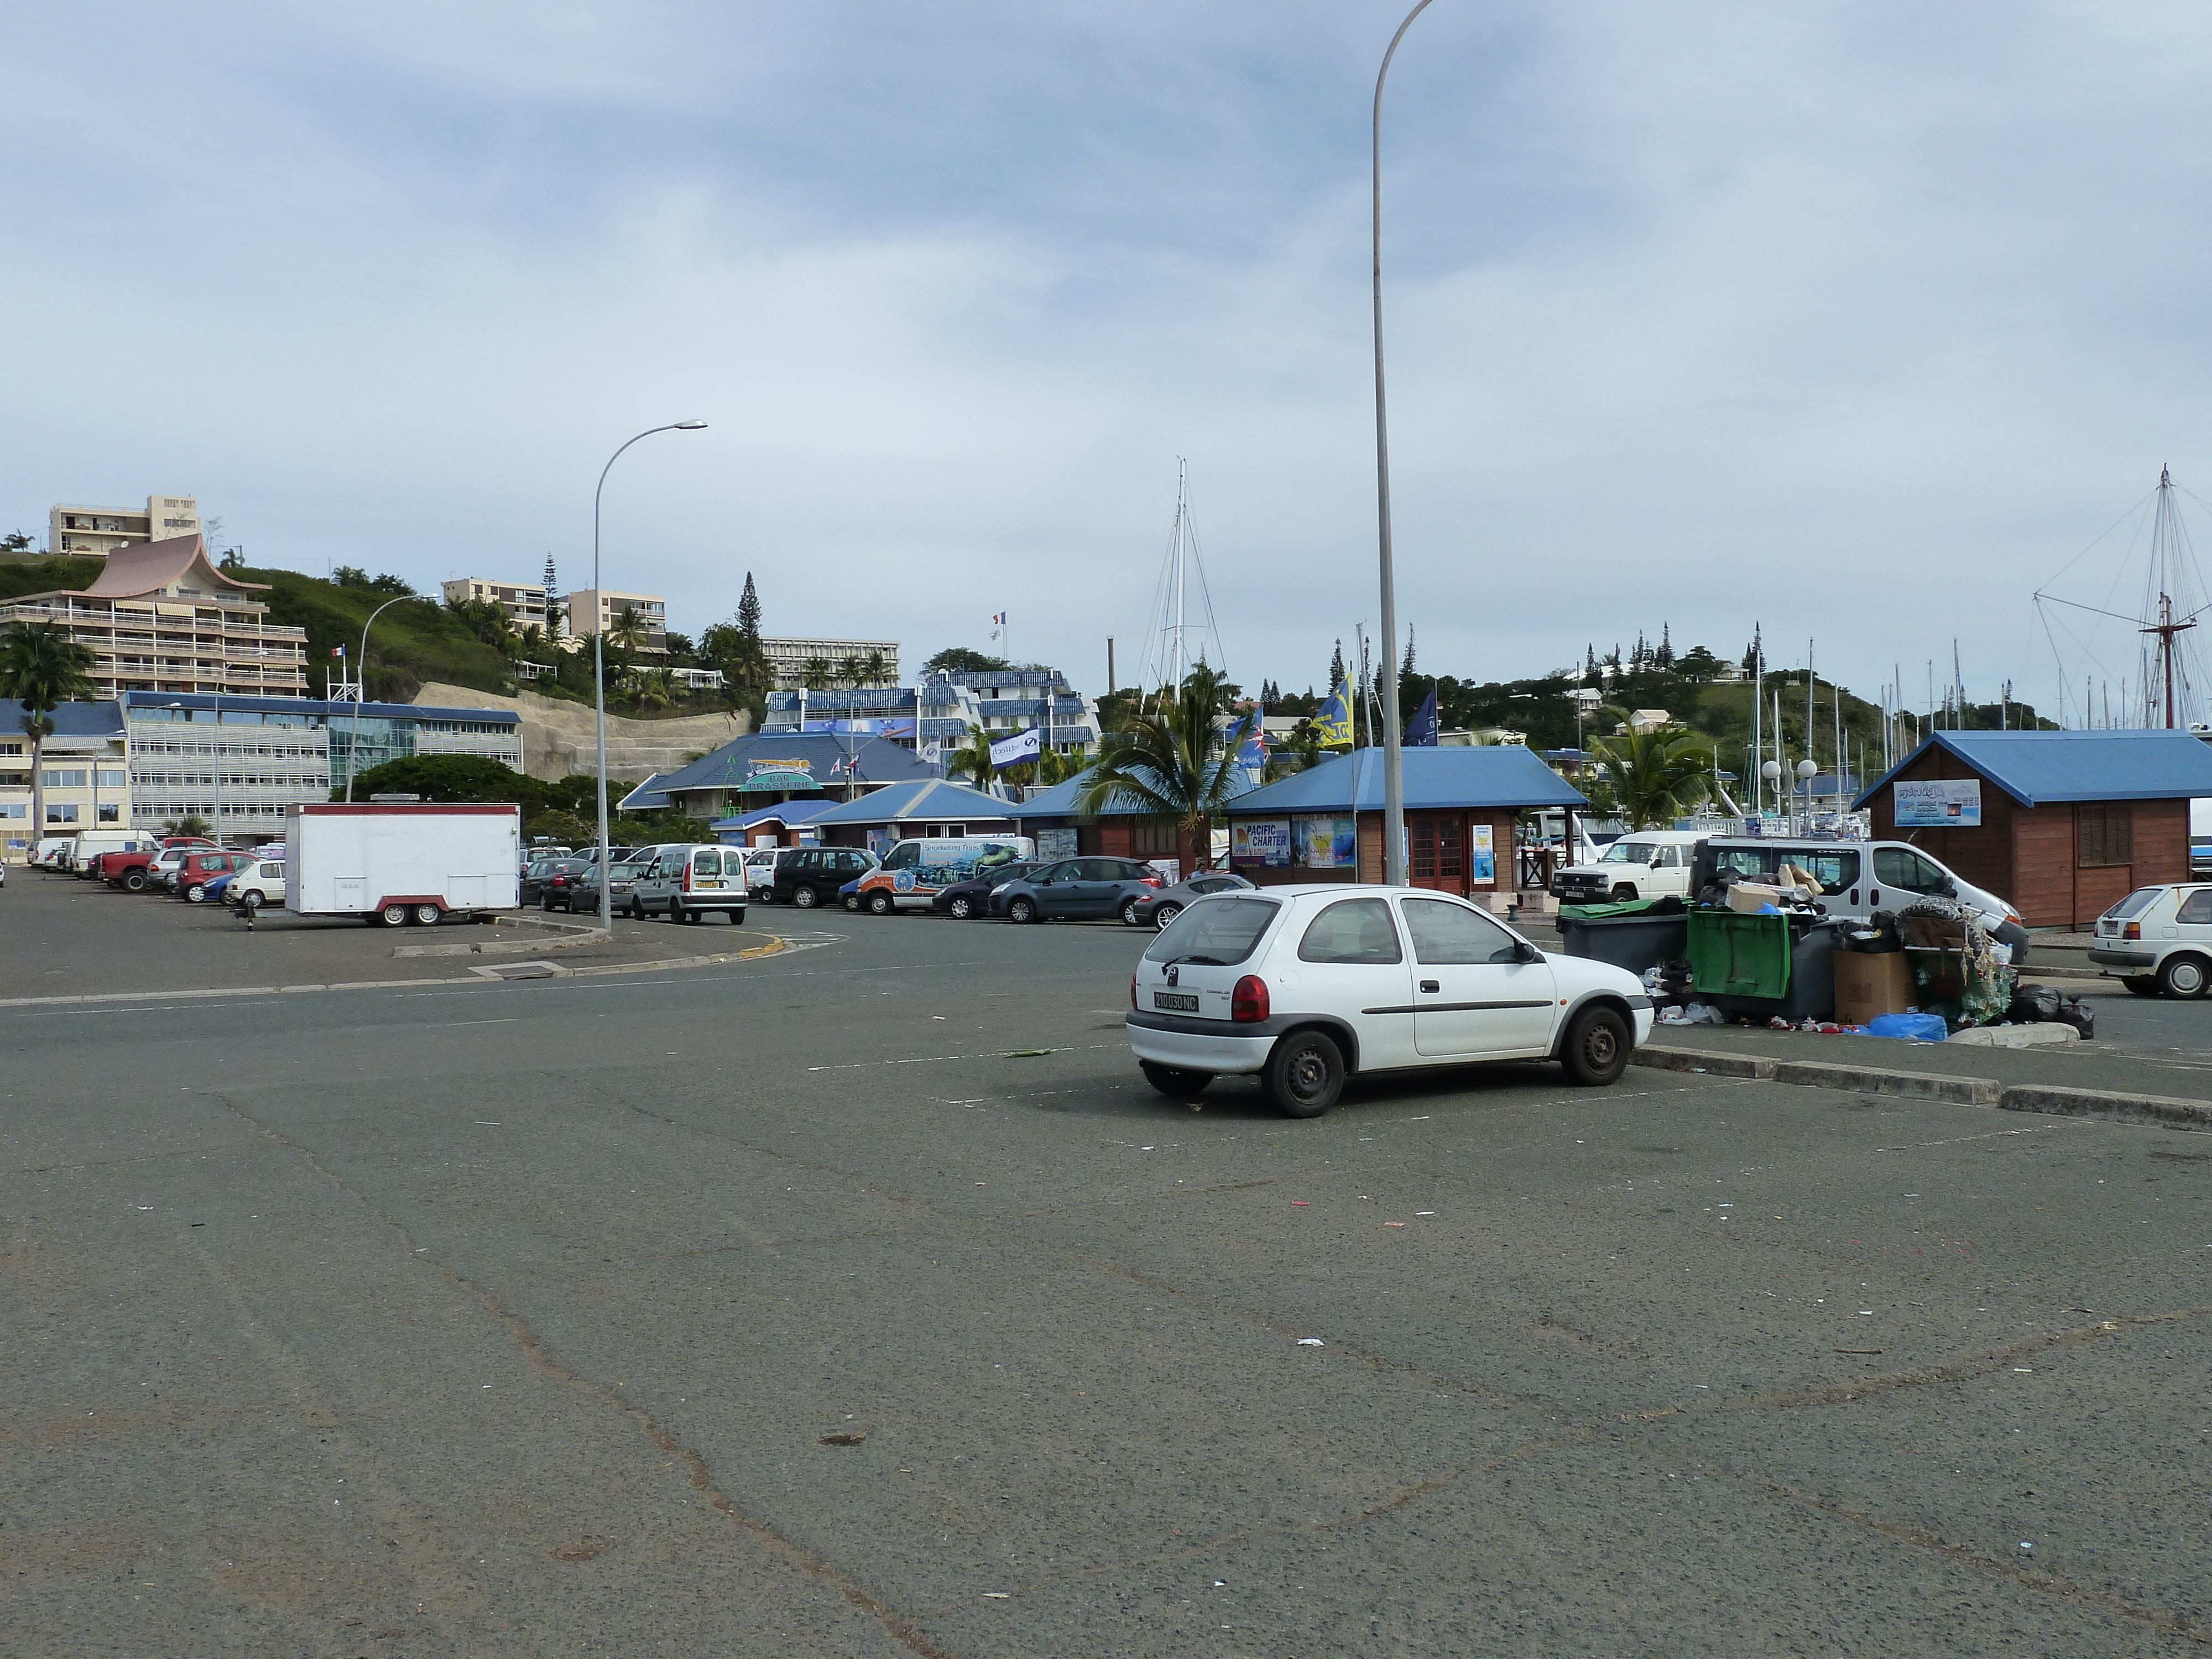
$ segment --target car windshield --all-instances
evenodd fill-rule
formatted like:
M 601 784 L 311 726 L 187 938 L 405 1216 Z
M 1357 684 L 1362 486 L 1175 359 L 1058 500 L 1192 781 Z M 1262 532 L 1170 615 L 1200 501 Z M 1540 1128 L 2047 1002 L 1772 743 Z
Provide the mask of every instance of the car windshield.
M 1157 938 L 1145 954 L 1146 959 L 1162 963 L 1191 962 L 1202 964 L 1231 965 L 1248 959 L 1281 907 L 1276 901 L 1263 898 L 1221 896 L 1205 899 L 1183 910 Z
M 1605 863 L 1631 863 L 1648 866 L 1655 852 L 1655 843 L 1622 841 L 1615 842 L 1606 850 L 1600 861 Z
M 2105 914 L 2109 919 L 2124 921 L 2140 917 L 2167 889 L 2154 886 L 2138 890 L 2128 896 Z

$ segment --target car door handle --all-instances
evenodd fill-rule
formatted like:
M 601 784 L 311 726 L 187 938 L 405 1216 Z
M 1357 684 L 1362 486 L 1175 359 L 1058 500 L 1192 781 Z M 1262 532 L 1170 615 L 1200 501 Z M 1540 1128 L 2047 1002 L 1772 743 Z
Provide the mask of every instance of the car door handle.
M 1434 980 L 1422 980 L 1420 983 L 1420 989 L 1425 993 L 1437 993 L 1440 991 L 1440 982 Z

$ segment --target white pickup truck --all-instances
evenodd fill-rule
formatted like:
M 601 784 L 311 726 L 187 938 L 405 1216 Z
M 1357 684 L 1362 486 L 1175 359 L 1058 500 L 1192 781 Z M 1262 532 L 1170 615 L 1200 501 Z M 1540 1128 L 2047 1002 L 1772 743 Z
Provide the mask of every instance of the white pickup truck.
M 1696 847 L 1710 832 L 1673 830 L 1631 831 L 1610 844 L 1597 860 L 1564 867 L 1555 872 L 1550 890 L 1563 902 L 1583 904 L 1654 899 L 1671 895 L 1686 899 L 1690 894 L 1691 867 Z

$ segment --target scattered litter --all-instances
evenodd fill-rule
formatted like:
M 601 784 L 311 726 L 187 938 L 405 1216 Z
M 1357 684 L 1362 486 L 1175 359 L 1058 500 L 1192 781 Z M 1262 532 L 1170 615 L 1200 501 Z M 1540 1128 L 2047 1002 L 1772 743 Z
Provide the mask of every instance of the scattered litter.
M 931 1016 L 932 1020 L 942 1021 L 947 1019 L 948 1017 L 940 1015 Z
M 2033 1374 L 2033 1368 L 2016 1366 L 2012 1369 L 2015 1373 L 2023 1374 Z
M 1884 1352 L 1880 1349 L 1847 1349 L 1838 1348 L 1832 1351 L 1836 1353 L 1843 1355 L 1864 1355 L 1869 1356 L 1880 1355 Z
M 1421 1217 L 1429 1217 L 1436 1215 L 1437 1212 L 1434 1211 L 1416 1212 L 1416 1215 Z
M 983 1592 L 983 1599 L 1010 1599 L 1010 1593 L 1000 1592 Z
M 1404 1222 L 1392 1221 L 1382 1224 L 1387 1227 L 1396 1228 L 1403 1228 L 1407 1224 Z
M 1322 1339 L 1308 1337 L 1297 1340 L 1297 1346 L 1310 1346 L 1317 1347 L 1326 1346 Z
M 2033 1546 L 2030 1540 L 2021 1540 L 2019 1548 L 2024 1552 L 2032 1552 Z
M 863 1443 L 867 1437 L 866 1431 L 837 1431 L 820 1437 L 817 1443 L 827 1446 L 843 1447 L 854 1447 Z
M 1310 1206 L 1310 1200 L 1293 1200 L 1290 1201 L 1293 1206 L 1304 1207 Z
M 150 1211 L 155 1207 L 150 1206 L 139 1206 L 136 1207 L 142 1212 Z

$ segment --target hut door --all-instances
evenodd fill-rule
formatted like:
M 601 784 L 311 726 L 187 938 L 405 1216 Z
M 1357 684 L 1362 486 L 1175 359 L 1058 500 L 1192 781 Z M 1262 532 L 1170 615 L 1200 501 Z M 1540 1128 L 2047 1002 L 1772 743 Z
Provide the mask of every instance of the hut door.
M 1409 884 L 1463 895 L 1465 891 L 1465 823 L 1458 815 L 1425 814 L 1407 817 Z

